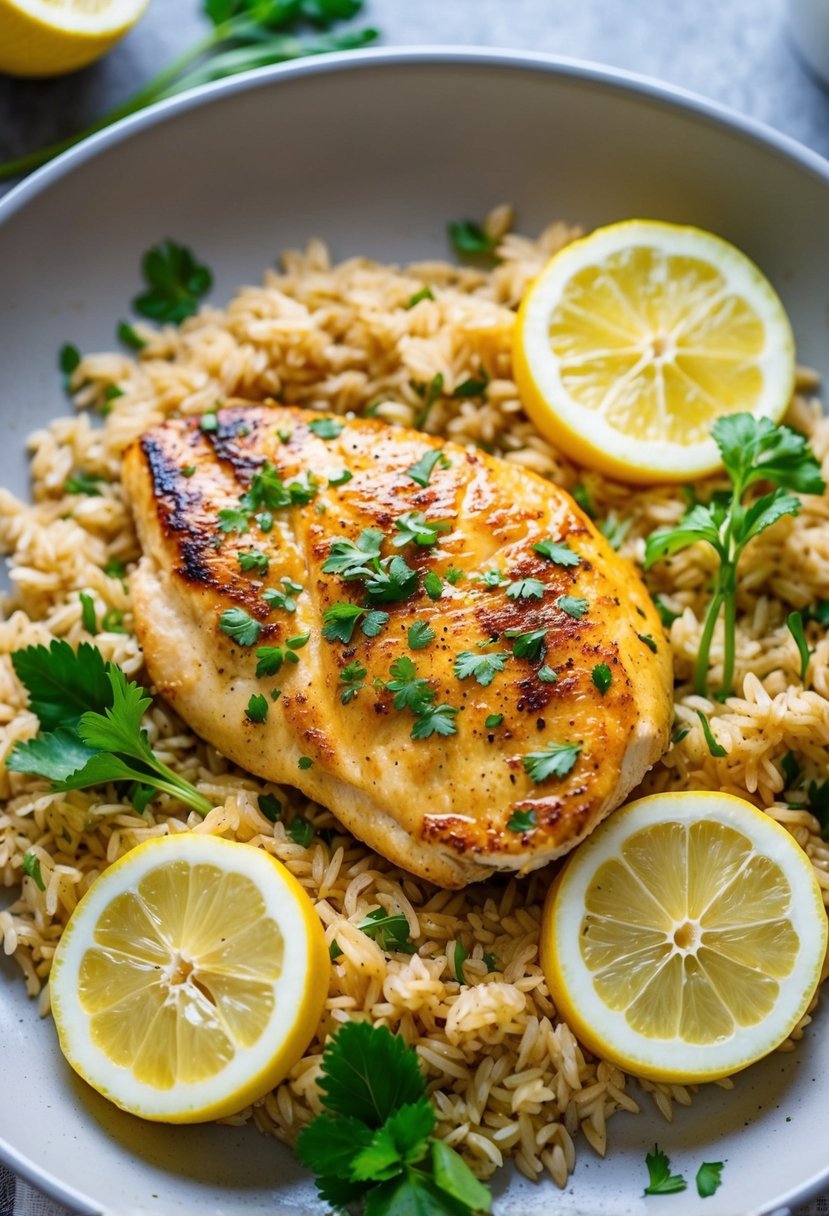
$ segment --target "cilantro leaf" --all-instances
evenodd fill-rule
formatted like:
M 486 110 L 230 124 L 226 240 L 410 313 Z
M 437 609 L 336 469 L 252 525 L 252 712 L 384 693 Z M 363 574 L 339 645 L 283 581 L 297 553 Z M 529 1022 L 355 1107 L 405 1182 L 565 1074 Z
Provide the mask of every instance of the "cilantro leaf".
M 543 658 L 546 651 L 546 628 L 530 631 L 506 630 L 503 637 L 513 640 L 513 655 L 517 658 L 526 658 L 532 662 Z
M 580 619 L 585 616 L 590 605 L 586 599 L 579 597 L 573 597 L 566 595 L 562 595 L 555 600 L 556 606 L 563 612 L 576 619 Z
M 426 1089 L 415 1052 L 408 1048 L 404 1041 L 384 1027 L 355 1021 L 344 1024 L 327 1045 L 323 1054 L 319 1085 L 326 1108 L 333 1113 L 356 1118 L 371 1128 L 378 1128 L 401 1106 L 417 1102 L 425 1096 Z
M 534 551 L 551 562 L 566 567 L 571 567 L 580 564 L 582 558 L 565 542 L 560 542 L 548 537 L 533 545 Z
M 240 645 L 247 647 L 254 645 L 261 635 L 262 627 L 259 621 L 250 616 L 249 612 L 237 607 L 224 610 L 220 616 L 219 625 L 220 630 L 226 634 Z
M 358 927 L 364 933 L 375 941 L 383 950 L 411 954 L 415 953 L 415 945 L 410 939 L 408 922 L 405 916 L 399 913 L 387 913 L 384 908 L 380 907 L 370 912 Z M 340 956 L 342 951 L 335 941 L 330 946 L 329 953 L 332 960 Z
M 701 1198 L 711 1197 L 722 1183 L 721 1174 L 724 1167 L 724 1162 L 703 1162 L 697 1172 L 695 1179 L 698 1193 Z
M 343 705 L 350 703 L 364 686 L 367 669 L 355 660 L 347 664 L 340 672 L 339 680 L 343 686 L 340 693 L 340 699 Z
M 258 647 L 255 653 L 258 660 L 254 675 L 258 678 L 276 675 L 282 667 L 285 657 L 284 651 L 281 646 Z
M 457 726 L 453 718 L 459 713 L 458 709 L 447 704 L 443 703 L 436 706 L 431 706 L 424 709 L 418 714 L 411 730 L 411 738 L 418 740 L 427 738 L 434 734 L 441 736 L 450 736 L 457 733 Z
M 64 725 L 76 725 L 82 714 L 90 708 L 101 711 L 112 704 L 112 690 L 106 674 L 106 664 L 100 651 L 93 645 L 82 641 L 76 652 L 65 640 L 53 640 L 48 647 L 37 645 L 14 651 L 11 656 L 15 674 L 27 690 L 30 709 L 38 717 L 42 730 L 49 731 Z
M 610 687 L 612 680 L 612 671 L 608 664 L 604 663 L 595 665 L 592 671 L 592 682 L 598 690 L 603 697 Z
M 312 420 L 309 424 L 309 430 L 319 438 L 326 440 L 335 439 L 340 435 L 345 425 L 343 421 L 338 418 L 332 417 L 323 417 Z
M 421 650 L 426 648 L 435 639 L 436 635 L 435 631 L 427 622 L 420 620 L 415 620 L 408 629 L 407 634 L 407 639 L 410 649 L 415 650 Z
M 461 680 L 474 677 L 479 684 L 485 687 L 491 684 L 496 673 L 503 671 L 506 663 L 510 656 L 508 652 L 497 652 L 478 654 L 472 651 L 460 652 L 456 658 L 453 666 L 454 674 Z
M 562 778 L 573 769 L 583 746 L 578 743 L 568 743 L 564 744 L 550 743 L 542 750 L 526 755 L 522 761 L 525 770 L 533 782 L 538 784 L 554 776 Z
M 527 577 L 511 582 L 506 590 L 507 597 L 513 600 L 522 598 L 542 599 L 545 591 L 545 584 L 539 580 L 531 577 Z
M 430 547 L 437 544 L 441 533 L 450 531 L 451 526 L 449 522 L 441 520 L 429 521 L 423 512 L 411 510 L 406 512 L 395 521 L 395 526 L 401 534 L 393 538 L 392 543 L 395 547 L 402 547 L 409 543 L 413 543 L 423 547 Z
M 432 450 L 426 452 L 413 464 L 405 470 L 407 476 L 418 485 L 425 488 L 429 482 L 430 478 L 435 467 L 443 458 L 443 453 L 439 450 Z
M 658 1149 L 658 1145 L 654 1145 L 653 1153 L 646 1154 L 646 1161 L 649 1177 L 649 1183 L 644 1191 L 644 1195 L 652 1195 L 678 1193 L 686 1189 L 687 1183 L 681 1175 L 670 1175 L 670 1160 L 665 1153 Z
M 507 823 L 507 827 L 510 831 L 523 833 L 533 830 L 536 825 L 536 814 L 534 810 L 514 810 Z
M 139 314 L 159 322 L 176 325 L 197 311 L 201 297 L 209 291 L 212 285 L 212 274 L 207 267 L 199 263 L 189 248 L 169 239 L 145 252 L 142 264 L 142 273 L 148 289 L 133 300 L 133 306 Z
M 283 590 L 272 588 L 266 589 L 263 593 L 263 598 L 271 607 L 291 613 L 296 612 L 297 602 L 295 597 L 304 590 L 303 586 L 284 576 L 280 581 Z

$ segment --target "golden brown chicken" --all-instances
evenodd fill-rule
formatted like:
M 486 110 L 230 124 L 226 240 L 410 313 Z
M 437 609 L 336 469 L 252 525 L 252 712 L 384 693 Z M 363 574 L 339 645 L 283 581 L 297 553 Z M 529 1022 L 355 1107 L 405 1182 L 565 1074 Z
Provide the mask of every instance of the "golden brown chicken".
M 619 558 L 564 491 L 513 464 L 424 435 L 365 420 L 344 421 L 297 409 L 239 404 L 203 419 L 170 421 L 147 432 L 128 451 L 123 472 L 145 553 L 131 583 L 137 625 L 151 679 L 193 729 L 241 766 L 265 779 L 293 785 L 331 809 L 351 832 L 394 862 L 443 886 L 458 887 L 499 870 L 530 870 L 571 849 L 623 800 L 665 748 L 670 718 L 671 667 L 668 644 L 648 595 L 631 564 Z

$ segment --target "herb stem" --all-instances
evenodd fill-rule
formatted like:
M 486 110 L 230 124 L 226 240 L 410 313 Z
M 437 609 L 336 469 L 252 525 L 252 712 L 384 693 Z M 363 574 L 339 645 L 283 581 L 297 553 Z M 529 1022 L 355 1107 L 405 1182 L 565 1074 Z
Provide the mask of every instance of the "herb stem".
M 167 793 L 188 805 L 204 818 L 213 808 L 213 803 L 200 793 L 188 783 L 179 778 L 161 762 L 155 761 L 159 771 L 169 775 L 172 780 L 167 780 L 163 777 L 151 775 L 141 779 L 147 784 L 151 784 L 159 790 Z
M 697 654 L 694 677 L 694 685 L 695 691 L 698 695 L 707 696 L 708 690 L 708 668 L 710 647 L 714 631 L 723 601 L 723 592 L 721 586 L 721 579 L 718 572 L 716 591 L 709 604 L 707 609 Z
M 723 668 L 720 697 L 724 699 L 733 693 L 733 685 L 736 645 L 736 563 L 729 563 L 722 567 L 723 624 L 724 628 L 723 639 Z

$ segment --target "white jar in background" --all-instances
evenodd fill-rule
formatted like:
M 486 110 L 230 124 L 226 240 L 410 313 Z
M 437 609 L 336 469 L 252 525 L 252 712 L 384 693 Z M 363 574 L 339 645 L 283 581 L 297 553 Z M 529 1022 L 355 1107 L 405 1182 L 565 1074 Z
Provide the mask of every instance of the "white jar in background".
M 810 68 L 825 82 L 829 85 L 829 0 L 789 0 L 789 20 L 792 39 L 799 53 Z

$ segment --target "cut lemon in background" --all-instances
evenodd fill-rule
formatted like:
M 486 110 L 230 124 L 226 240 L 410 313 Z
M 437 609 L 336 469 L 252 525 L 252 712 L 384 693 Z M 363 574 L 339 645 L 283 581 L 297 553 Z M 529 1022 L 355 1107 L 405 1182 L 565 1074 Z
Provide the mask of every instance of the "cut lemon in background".
M 524 408 L 543 435 L 578 462 L 629 482 L 685 480 L 713 472 L 721 462 L 710 428 L 719 416 L 744 411 L 779 421 L 790 402 L 794 383 L 794 341 L 784 308 L 768 281 L 748 258 L 724 240 L 704 230 L 636 219 L 602 228 L 559 251 L 532 284 L 519 310 L 514 343 L 514 373 Z
M 766 815 L 739 798 L 710 791 L 650 795 L 617 811 L 572 855 L 550 890 L 542 919 L 541 960 L 557 1009 L 589 1050 L 633 1073 L 656 1080 L 689 1083 L 716 1079 L 748 1066 L 782 1044 L 805 1012 L 818 985 L 827 945 L 827 917 L 811 863 L 791 836 Z
M 61 1047 L 70 1065 L 94 1088 L 122 1108 L 147 1119 L 180 1123 L 220 1118 L 237 1112 L 278 1084 L 302 1054 L 315 1033 L 327 995 L 330 964 L 323 931 L 308 896 L 290 873 L 262 849 L 203 834 L 186 833 L 151 840 L 135 848 L 102 874 L 76 907 L 57 949 L 50 980 L 52 1007 Z
M 147 7 L 148 0 L 0 0 L 0 71 L 11 75 L 36 77 L 60 75 L 80 68 L 98 59 L 135 25 Z

